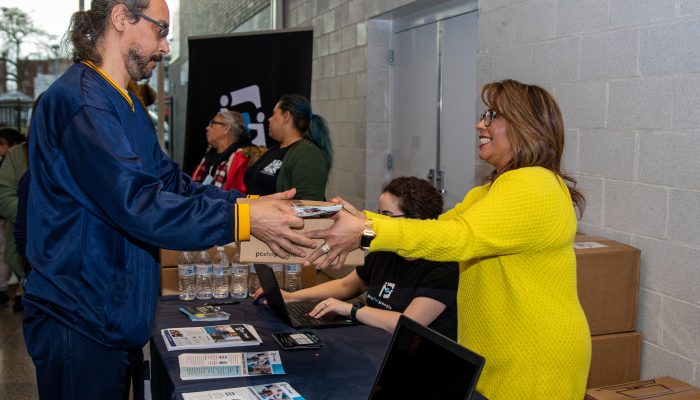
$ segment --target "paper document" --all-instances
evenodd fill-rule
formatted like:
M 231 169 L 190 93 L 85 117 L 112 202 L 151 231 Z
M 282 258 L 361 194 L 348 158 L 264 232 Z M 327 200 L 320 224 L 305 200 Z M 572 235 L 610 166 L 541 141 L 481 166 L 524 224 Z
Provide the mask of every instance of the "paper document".
M 176 350 L 199 349 L 259 345 L 262 341 L 252 325 L 242 324 L 228 324 L 199 327 L 189 327 L 162 329 L 161 333 L 167 347 L 168 351 Z
M 229 353 L 184 353 L 179 355 L 178 358 L 180 369 L 180 379 L 185 380 L 205 379 L 234 377 L 256 375 L 262 375 L 285 374 L 281 361 L 280 355 L 278 351 L 265 351 L 261 352 Z
M 286 382 L 279 382 L 270 384 L 208 391 L 185 393 L 182 394 L 184 400 L 275 400 L 280 399 L 303 400 L 305 399 Z

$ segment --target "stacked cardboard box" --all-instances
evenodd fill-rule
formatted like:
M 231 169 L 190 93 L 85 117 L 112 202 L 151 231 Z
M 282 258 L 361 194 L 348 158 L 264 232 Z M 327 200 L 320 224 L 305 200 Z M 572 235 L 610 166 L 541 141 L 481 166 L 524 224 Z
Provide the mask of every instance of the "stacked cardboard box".
M 662 377 L 642 381 L 630 382 L 622 384 L 586 390 L 585 400 L 622 400 L 637 399 L 660 400 L 695 400 L 700 399 L 700 389 L 682 381 L 669 377 Z
M 592 357 L 588 383 L 588 387 L 598 387 L 638 380 L 640 371 L 641 335 L 636 331 L 636 317 L 639 286 L 640 250 L 615 241 L 598 237 L 577 236 L 575 246 L 577 265 L 578 292 L 580 301 L 587 318 L 592 337 Z

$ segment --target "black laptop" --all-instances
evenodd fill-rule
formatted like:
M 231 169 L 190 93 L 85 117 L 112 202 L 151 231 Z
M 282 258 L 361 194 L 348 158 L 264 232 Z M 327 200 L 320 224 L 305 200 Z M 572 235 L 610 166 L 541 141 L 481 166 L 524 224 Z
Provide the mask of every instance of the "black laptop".
M 485 362 L 483 357 L 469 350 L 450 339 L 402 315 L 398 322 L 388 349 L 368 400 L 405 399 L 476 400 L 485 398 L 474 390 Z
M 257 273 L 262 287 L 264 291 L 268 306 L 286 323 L 291 326 L 298 329 L 307 328 L 325 328 L 354 325 L 356 323 L 352 319 L 336 314 L 328 314 L 321 318 L 315 318 L 307 315 L 319 302 L 305 302 L 285 303 L 273 271 L 267 265 L 261 264 L 255 264 L 255 270 Z

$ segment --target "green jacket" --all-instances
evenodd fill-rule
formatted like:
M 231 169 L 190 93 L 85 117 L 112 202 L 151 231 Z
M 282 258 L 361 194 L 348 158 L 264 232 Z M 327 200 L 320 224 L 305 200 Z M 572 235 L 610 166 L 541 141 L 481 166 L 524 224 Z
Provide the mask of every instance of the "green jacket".
M 20 277 L 24 277 L 25 262 L 18 253 L 16 248 L 14 234 L 14 225 L 17 213 L 17 183 L 26 171 L 28 167 L 27 157 L 25 149 L 25 145 L 18 145 L 11 148 L 8 152 L 0 168 L 0 216 L 4 217 L 8 222 L 5 229 L 5 251 L 4 256 L 6 264 Z
M 330 166 L 330 162 L 322 150 L 306 138 L 293 143 L 283 158 L 283 162 L 276 180 L 276 188 L 278 193 L 293 188 L 297 188 L 295 199 L 312 200 L 325 200 L 325 192 Z

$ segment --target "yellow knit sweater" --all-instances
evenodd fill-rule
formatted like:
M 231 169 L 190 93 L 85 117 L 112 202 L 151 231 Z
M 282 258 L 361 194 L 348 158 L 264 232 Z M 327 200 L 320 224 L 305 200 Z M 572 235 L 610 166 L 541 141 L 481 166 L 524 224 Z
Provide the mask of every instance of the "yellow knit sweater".
M 576 282 L 576 263 L 573 244 L 576 227 L 576 218 L 569 192 L 562 180 L 550 171 L 539 167 L 529 167 L 506 172 L 494 182 L 471 190 L 462 202 L 436 220 L 411 220 L 389 219 L 370 213 L 377 236 L 371 246 L 371 251 L 394 251 L 403 257 L 422 258 L 438 261 L 460 261 L 460 277 L 458 297 L 458 342 L 485 357 L 486 363 L 477 390 L 490 399 L 498 400 L 511 399 L 583 399 L 591 357 L 591 342 L 587 321 L 578 300 Z

